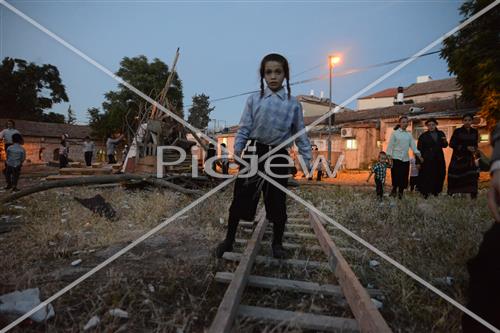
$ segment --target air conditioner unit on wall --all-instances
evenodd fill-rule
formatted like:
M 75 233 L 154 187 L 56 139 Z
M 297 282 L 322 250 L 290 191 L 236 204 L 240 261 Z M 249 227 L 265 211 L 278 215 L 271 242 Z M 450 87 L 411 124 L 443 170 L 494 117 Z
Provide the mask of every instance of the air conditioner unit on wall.
M 354 137 L 354 129 L 352 128 L 342 128 L 341 131 L 341 137 L 344 138 L 350 138 Z

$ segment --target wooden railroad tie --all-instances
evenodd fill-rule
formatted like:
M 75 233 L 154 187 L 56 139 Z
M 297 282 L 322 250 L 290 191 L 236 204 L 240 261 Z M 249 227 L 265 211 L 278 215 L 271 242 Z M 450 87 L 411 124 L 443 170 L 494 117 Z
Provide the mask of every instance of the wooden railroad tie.
M 246 246 L 244 253 L 228 252 L 224 253 L 223 258 L 227 260 L 239 263 L 235 272 L 218 272 L 215 277 L 217 282 L 229 284 L 214 320 L 209 330 L 209 333 L 230 332 L 236 316 L 245 317 L 268 323 L 297 327 L 302 329 L 338 332 L 360 332 L 387 333 L 392 332 L 373 302 L 370 297 L 383 297 L 382 291 L 375 289 L 365 289 L 361 284 L 342 255 L 340 251 L 351 251 L 362 254 L 364 250 L 337 247 L 325 227 L 327 223 L 310 211 L 309 219 L 303 218 L 296 214 L 297 217 L 289 218 L 289 222 L 304 222 L 309 221 L 310 225 L 302 224 L 289 224 L 288 228 L 296 230 L 304 229 L 313 230 L 315 234 L 299 232 L 285 232 L 284 236 L 288 238 L 313 239 L 317 240 L 320 246 L 302 245 L 284 242 L 283 246 L 287 249 L 303 249 L 311 251 L 323 251 L 327 258 L 327 262 L 293 259 L 278 259 L 257 255 L 260 245 L 269 245 L 270 241 L 263 241 L 264 235 L 273 233 L 268 229 L 264 210 L 261 210 L 256 224 L 252 222 L 242 222 L 244 233 L 252 233 L 250 240 L 236 239 L 237 244 Z M 240 304 L 243 292 L 246 287 L 275 290 L 313 295 L 319 295 L 331 297 L 337 306 L 349 307 L 355 318 L 345 318 L 246 305 Z M 269 266 L 286 266 L 327 270 L 333 272 L 340 285 L 324 284 L 308 281 L 291 280 L 257 275 L 249 275 L 254 264 L 263 264 Z

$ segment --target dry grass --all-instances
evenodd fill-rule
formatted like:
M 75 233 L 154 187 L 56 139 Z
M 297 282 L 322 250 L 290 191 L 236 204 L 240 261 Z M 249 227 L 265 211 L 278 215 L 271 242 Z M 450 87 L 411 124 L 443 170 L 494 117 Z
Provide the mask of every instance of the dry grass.
M 486 207 L 485 191 L 482 191 L 477 201 L 472 201 L 467 198 L 452 198 L 445 196 L 424 200 L 418 195 L 409 195 L 403 200 L 387 200 L 381 204 L 375 199 L 374 193 L 346 188 L 319 188 L 313 190 L 301 191 L 305 197 L 324 210 L 330 216 L 393 258 L 461 303 L 465 305 L 468 276 L 465 263 L 476 253 L 483 234 L 491 225 L 491 219 Z M 460 332 L 461 312 L 375 255 L 367 251 L 364 257 L 354 257 L 346 253 L 349 263 L 354 264 L 353 269 L 365 285 L 369 283 L 383 290 L 387 296 L 382 313 L 395 331 L 408 332 Z M 452 276 L 455 283 L 451 286 L 442 283 L 440 277 Z M 378 268 L 370 268 L 367 262 L 373 258 L 381 262 Z M 360 247 L 356 242 L 345 236 L 352 247 Z M 338 230 L 335 235 L 343 235 Z
M 226 194 L 222 193 L 194 209 L 189 214 L 176 221 L 53 303 L 57 316 L 43 326 L 27 322 L 14 331 L 79 332 L 92 316 L 99 315 L 102 323 L 96 331 L 113 332 L 121 328 L 126 331 L 155 331 L 164 332 L 197 331 L 212 320 L 206 306 L 216 308 L 217 302 L 209 303 L 214 297 L 206 298 L 212 291 L 214 261 L 210 254 L 212 243 L 220 237 L 222 226 L 212 227 L 219 224 L 218 211 L 227 211 L 226 207 L 218 209 L 218 201 Z M 10 254 L 0 257 L 0 294 L 39 286 L 43 297 L 48 297 L 74 280 L 150 229 L 188 204 L 192 198 L 167 191 L 152 190 L 126 191 L 120 188 L 106 189 L 75 188 L 52 190 L 21 199 L 16 205 L 26 208 L 4 208 L 3 214 L 22 214 L 25 226 L 0 236 L 0 252 Z M 109 221 L 93 213 L 73 200 L 74 196 L 87 198 L 100 193 L 116 209 L 118 217 L 116 221 Z M 119 320 L 108 315 L 106 311 L 116 307 L 129 311 L 130 320 Z M 70 263 L 78 258 L 84 260 L 80 266 L 71 268 Z M 14 318 L 3 318 L 0 322 L 2 327 Z M 154 287 L 154 292 L 150 292 L 150 285 Z M 227 198 L 221 201 L 227 203 Z
M 235 269 L 235 265 L 212 259 L 211 250 L 224 234 L 224 226 L 219 223 L 220 218 L 226 219 L 232 192 L 229 188 L 209 199 L 172 224 L 53 303 L 57 316 L 44 325 L 26 323 L 14 331 L 21 332 L 79 332 L 92 316 L 99 315 L 102 321 L 96 332 L 201 332 L 211 323 L 226 287 L 214 282 L 215 272 Z M 188 204 L 192 198 L 166 191 L 127 191 L 120 189 L 75 188 L 52 190 L 21 199 L 17 204 L 27 208 L 0 207 L 0 214 L 22 215 L 26 225 L 0 236 L 0 251 L 9 255 L 0 256 L 0 293 L 32 287 L 40 287 L 43 297 L 51 295 L 169 216 Z M 476 203 L 467 199 L 442 197 L 425 201 L 415 196 L 409 196 L 403 201 L 388 201 L 381 207 L 370 190 L 332 187 L 302 187 L 298 192 L 340 222 L 427 280 L 448 276 L 455 278 L 454 286 L 439 286 L 448 294 L 463 303 L 467 282 L 465 263 L 476 251 L 483 232 L 490 225 L 483 192 Z M 346 253 L 347 258 L 364 284 L 371 283 L 385 292 L 387 297 L 382 312 L 395 332 L 459 332 L 460 313 L 406 276 L 366 251 L 356 255 Z M 249 289 L 243 298 L 246 304 L 266 306 L 275 305 L 283 309 L 309 311 L 325 314 L 349 315 L 344 308 L 333 305 L 330 299 L 279 292 L 265 292 Z M 308 279 L 325 283 L 334 283 L 335 279 L 328 271 L 265 267 L 257 266 L 253 274 L 269 274 L 283 278 Z M 118 220 L 112 222 L 93 214 L 74 200 L 72 196 L 89 197 L 100 193 L 118 211 Z M 296 332 L 301 331 L 285 325 L 269 326 L 243 320 L 238 323 L 239 331 Z M 290 254 L 295 259 L 325 260 L 320 255 L 300 249 Z M 129 320 L 113 318 L 106 313 L 116 306 L 130 313 Z M 338 244 L 344 246 L 361 248 L 353 241 L 344 237 Z M 378 259 L 382 264 L 373 270 L 368 265 L 369 259 Z M 305 211 L 297 204 L 290 201 L 289 211 Z M 84 260 L 78 268 L 72 268 L 69 263 L 78 258 Z M 260 254 L 269 254 L 269 249 L 264 247 Z M 315 243 L 307 240 L 303 245 Z

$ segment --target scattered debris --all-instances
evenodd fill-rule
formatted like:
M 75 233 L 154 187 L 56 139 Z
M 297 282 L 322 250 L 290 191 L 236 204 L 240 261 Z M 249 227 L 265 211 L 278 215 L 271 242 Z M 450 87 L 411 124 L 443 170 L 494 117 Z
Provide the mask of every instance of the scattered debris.
M 67 219 L 63 218 L 62 220 L 61 218 L 61 223 L 67 223 Z
M 149 283 L 148 288 L 151 293 L 154 293 L 155 291 L 155 289 L 153 285 L 151 283 L 150 285 Z
M 111 220 L 116 217 L 116 212 L 108 202 L 106 202 L 104 198 L 99 194 L 91 198 L 85 199 L 75 197 L 73 198 L 80 203 L 85 207 L 98 214 L 105 217 L 109 220 Z
M 23 315 L 37 306 L 41 303 L 40 298 L 40 292 L 38 288 L 34 288 L 30 289 L 27 289 L 23 291 L 17 291 L 0 296 L 0 313 Z M 55 315 L 53 307 L 50 303 L 29 317 L 36 322 L 42 322 L 49 319 Z
M 220 217 L 219 222 L 221 225 L 224 225 L 224 218 Z
M 376 299 L 372 298 L 371 299 L 372 303 L 373 302 L 377 309 L 381 309 L 383 307 L 383 303 Z
M 26 210 L 26 207 L 18 205 L 11 205 L 10 207 L 14 209 Z
M 91 329 L 95 327 L 100 324 L 100 318 L 96 315 L 91 318 L 84 327 L 83 330 L 86 331 Z
M 435 283 L 443 285 L 452 286 L 454 283 L 454 278 L 450 276 L 446 276 L 446 277 L 435 278 L 434 281 Z
M 370 260 L 369 262 L 369 266 L 372 268 L 374 268 L 380 265 L 380 263 L 376 260 Z
M 71 266 L 77 266 L 81 264 L 82 263 L 82 259 L 78 259 L 74 261 L 71 263 Z
M 121 318 L 125 318 L 125 319 L 129 318 L 129 316 L 127 312 L 118 308 L 113 309 L 109 310 L 109 314 L 112 316 Z

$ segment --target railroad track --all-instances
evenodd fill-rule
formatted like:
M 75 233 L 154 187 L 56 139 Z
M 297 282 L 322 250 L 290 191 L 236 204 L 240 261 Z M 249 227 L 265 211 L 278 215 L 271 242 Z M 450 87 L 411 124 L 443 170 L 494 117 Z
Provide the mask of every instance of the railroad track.
M 234 272 L 218 272 L 215 277 L 218 282 L 229 284 L 208 333 L 224 333 L 232 331 L 236 319 L 253 321 L 258 325 L 277 325 L 309 331 L 342 332 L 392 332 L 371 298 L 381 297 L 382 293 L 378 290 L 364 288 L 341 253 L 356 250 L 338 247 L 328 232 L 331 228 L 325 226 L 325 222 L 313 212 L 303 212 L 288 220 L 284 246 L 290 253 L 294 252 L 296 256 L 307 253 L 315 253 L 304 258 L 293 258 L 281 260 L 259 255 L 260 249 L 269 250 L 270 242 L 264 238 L 269 238 L 272 228 L 268 228 L 268 222 L 263 208 L 253 222 L 240 222 L 240 234 L 252 234 L 249 239 L 237 239 L 236 244 L 244 247 L 243 253 L 233 252 L 226 252 L 223 257 L 226 261 L 238 263 Z M 327 305 L 330 309 L 321 307 L 321 314 L 303 311 L 303 305 L 298 312 L 279 308 L 279 295 L 273 296 L 276 291 L 288 295 L 300 305 L 305 297 L 313 298 L 308 308 L 313 309 L 314 299 Z M 266 297 L 275 307 L 244 304 L 241 301 L 259 303 L 259 292 L 261 299 Z M 323 283 L 325 276 L 330 279 L 337 283 Z M 290 272 L 297 273 L 300 277 L 290 277 Z M 280 272 L 283 267 L 286 273 Z M 311 257 L 319 259 L 311 261 Z

